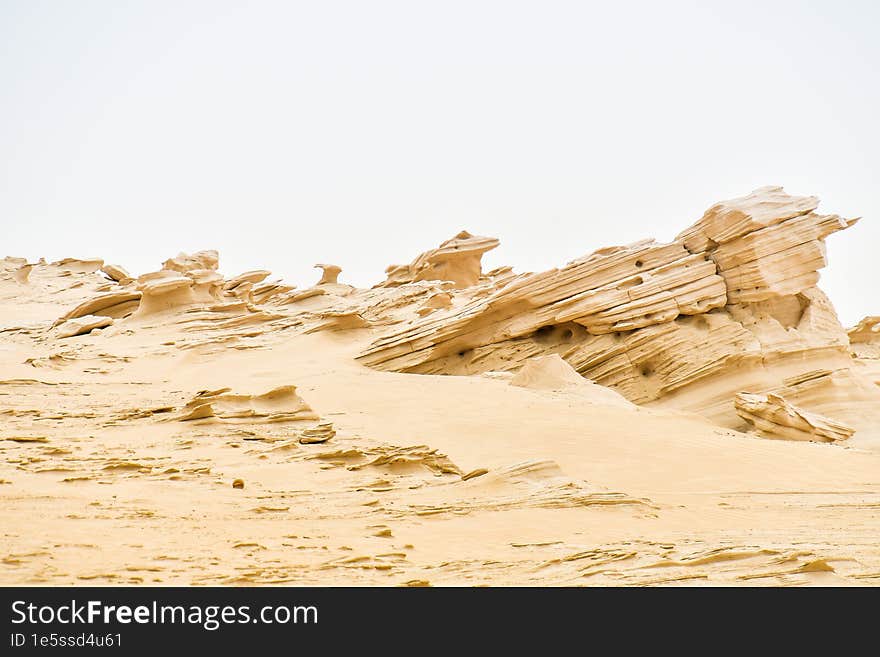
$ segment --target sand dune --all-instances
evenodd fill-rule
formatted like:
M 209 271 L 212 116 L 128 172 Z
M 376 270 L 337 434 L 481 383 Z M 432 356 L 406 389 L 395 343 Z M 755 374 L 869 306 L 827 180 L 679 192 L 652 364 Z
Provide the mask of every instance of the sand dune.
M 818 200 L 770 187 L 716 205 L 669 245 L 649 241 L 597 251 L 552 271 L 518 275 L 509 266 L 483 273 L 480 258 L 500 241 L 463 232 L 405 265 L 389 266 L 386 280 L 367 290 L 345 285 L 344 267 L 321 263 L 318 283 L 300 290 L 260 268 L 230 276 L 220 273 L 220 254 L 209 250 L 168 258 L 157 271 L 136 276 L 96 258 L 31 263 L 9 256 L 0 266 L 0 583 L 40 585 L 89 584 L 582 585 L 868 585 L 880 582 L 880 333 L 875 315 L 846 331 L 818 285 L 826 238 L 856 221 L 817 213 Z

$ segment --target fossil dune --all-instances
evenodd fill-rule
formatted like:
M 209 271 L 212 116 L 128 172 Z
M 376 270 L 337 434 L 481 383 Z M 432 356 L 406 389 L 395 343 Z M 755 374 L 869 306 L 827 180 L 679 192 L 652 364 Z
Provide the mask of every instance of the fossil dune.
M 818 285 L 828 239 L 859 221 L 819 212 L 819 199 L 766 187 L 714 205 L 670 243 L 644 242 L 601 249 L 550 271 L 520 274 L 505 266 L 484 273 L 481 258 L 501 242 L 463 231 L 404 265 L 389 265 L 385 280 L 366 290 L 338 282 L 345 265 L 316 264 L 322 273 L 316 285 L 298 289 L 259 269 L 225 277 L 218 252 L 181 253 L 139 277 L 97 258 L 31 262 L 10 256 L 0 261 L 0 578 L 3 584 L 625 585 L 868 585 L 880 583 L 880 317 L 871 316 L 847 330 Z

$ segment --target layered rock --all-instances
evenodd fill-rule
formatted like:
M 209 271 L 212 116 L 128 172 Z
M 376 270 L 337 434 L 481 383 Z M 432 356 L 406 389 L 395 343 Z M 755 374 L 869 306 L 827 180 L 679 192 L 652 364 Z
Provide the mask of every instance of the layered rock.
M 876 345 L 880 346 L 880 316 L 868 316 L 860 321 L 856 326 L 848 330 L 848 337 L 851 345 Z
M 113 319 L 105 316 L 87 315 L 73 319 L 66 320 L 55 328 L 56 338 L 67 338 L 85 334 L 90 332 L 95 329 L 105 328 L 113 323 Z
M 256 303 L 265 303 L 276 298 L 281 295 L 289 293 L 296 287 L 279 282 L 270 282 L 268 283 L 262 283 L 254 286 L 251 292 L 252 299 Z
M 11 278 L 17 283 L 23 285 L 27 284 L 31 272 L 35 264 L 28 263 L 25 258 L 11 257 L 5 257 L 0 260 L 0 278 L 7 276 Z
M 858 365 L 861 374 L 876 385 L 880 387 L 880 316 L 870 316 L 865 318 L 855 327 L 849 330 L 848 335 L 851 345 L 852 353 Z
M 442 243 L 438 248 L 422 253 L 410 265 L 391 265 L 386 269 L 387 279 L 383 285 L 394 286 L 424 280 L 452 281 L 458 289 L 474 285 L 479 281 L 481 274 L 481 258 L 484 253 L 497 247 L 500 242 L 497 238 L 475 236 L 463 230 L 453 238 Z
M 251 288 L 255 285 L 265 280 L 271 273 L 269 270 L 255 270 L 242 273 L 224 282 L 222 287 L 224 291 L 233 292 L 242 285 L 250 284 Z
M 132 281 L 133 277 L 122 267 L 118 265 L 108 264 L 104 264 L 100 271 L 113 281 L 117 282 L 122 285 L 126 285 Z
M 192 305 L 196 303 L 193 278 L 170 270 L 164 270 L 140 276 L 137 281 L 137 288 L 143 294 L 136 315 L 140 317 L 147 315 L 164 312 L 178 308 Z
M 753 426 L 759 435 L 767 438 L 805 441 L 832 442 L 845 440 L 851 437 L 855 430 L 851 427 L 827 417 L 806 411 L 790 403 L 781 396 L 773 394 L 764 395 L 741 393 L 735 397 L 735 407 L 740 416 Z
M 196 304 L 212 304 L 218 302 L 224 289 L 230 296 L 235 297 L 249 292 L 252 281 L 262 281 L 270 272 L 248 272 L 227 282 L 216 269 L 218 265 L 217 251 L 201 251 L 192 255 L 182 253 L 174 258 L 164 261 L 162 269 L 144 274 L 133 280 L 123 268 L 116 265 L 104 265 L 101 260 L 88 261 L 69 259 L 52 264 L 67 267 L 75 267 L 85 272 L 100 270 L 117 285 L 104 287 L 111 290 L 81 303 L 56 320 L 55 325 L 74 319 L 92 315 L 114 319 L 120 319 L 132 316 L 140 317 L 190 307 Z
M 453 299 L 452 295 L 446 292 L 439 292 L 431 295 L 422 305 L 417 311 L 420 316 L 425 316 L 437 310 L 451 308 Z
M 27 283 L 31 272 L 33 267 L 32 264 L 25 263 L 13 271 L 13 279 L 18 283 L 23 285 Z
M 186 277 L 190 279 L 191 283 L 192 296 L 195 301 L 206 302 L 213 302 L 220 298 L 220 290 L 224 283 L 223 276 L 214 270 L 208 269 L 197 269 L 186 272 Z
M 369 323 L 359 312 L 351 310 L 331 310 L 317 313 L 316 318 L 319 322 L 305 331 L 311 333 L 321 331 L 342 331 L 369 327 Z
M 142 295 L 141 291 L 126 290 L 110 292 L 102 294 L 81 303 L 63 315 L 56 321 L 56 325 L 69 320 L 94 315 L 115 318 L 123 317 L 131 314 L 137 309 Z
M 270 422 L 292 422 L 308 420 L 318 420 L 320 416 L 297 394 L 295 385 L 284 385 L 258 395 L 246 394 L 232 394 L 229 388 L 199 392 L 181 410 L 176 419 L 182 421 L 213 419 L 224 421 Z
M 342 270 L 340 266 L 329 264 L 317 264 L 313 267 L 322 269 L 322 276 L 316 285 L 337 284 L 338 282 L 338 277 Z
M 860 368 L 848 363 L 847 367 L 835 369 L 821 369 L 805 371 L 785 379 L 782 384 L 770 391 L 803 408 L 835 419 L 853 427 L 862 435 L 880 437 L 880 388 L 869 379 Z
M 643 242 L 600 250 L 552 271 L 504 278 L 498 289 L 470 288 L 461 291 L 470 301 L 434 311 L 375 341 L 358 359 L 376 369 L 422 373 L 466 374 L 517 370 L 530 358 L 558 353 L 582 376 L 617 391 L 635 403 L 662 405 L 700 412 L 726 426 L 745 428 L 733 400 L 741 391 L 771 392 L 811 370 L 833 372 L 820 394 L 801 403 L 807 413 L 835 398 L 837 387 L 858 391 L 841 407 L 828 403 L 835 420 L 845 420 L 860 430 L 880 424 L 880 391 L 855 371 L 847 335 L 826 296 L 817 288 L 818 270 L 825 266 L 824 238 L 858 220 L 818 214 L 816 197 L 791 197 L 778 187 L 764 187 L 744 197 L 716 204 L 672 243 Z M 398 284 L 413 279 L 400 275 Z
M 97 258 L 88 258 L 84 259 L 78 258 L 65 258 L 58 261 L 52 262 L 51 265 L 65 271 L 73 273 L 92 273 L 101 269 L 104 264 L 104 260 Z
M 724 281 L 716 274 L 714 264 L 699 255 L 691 255 L 679 244 L 662 245 L 647 241 L 624 247 L 600 250 L 561 269 L 517 278 L 488 298 L 468 305 L 457 312 L 430 319 L 398 334 L 377 342 L 362 358 L 365 363 L 383 369 L 422 371 L 432 361 L 478 347 L 529 335 L 569 322 L 582 326 L 593 336 L 668 322 L 681 314 L 696 314 L 725 305 Z
M 176 257 L 166 260 L 163 264 L 162 269 L 184 273 L 190 271 L 204 269 L 217 270 L 219 263 L 219 253 L 215 250 L 203 250 L 193 254 L 179 253 Z
M 818 270 L 826 266 L 824 239 L 832 233 L 853 226 L 859 219 L 844 219 L 836 215 L 821 215 L 813 213 L 819 202 L 816 197 L 793 197 L 785 193 L 781 187 L 763 187 L 746 196 L 721 202 L 711 207 L 696 224 L 680 234 L 678 238 L 691 253 L 707 253 L 718 266 L 718 271 L 725 279 L 729 303 L 749 303 L 797 293 L 817 284 Z

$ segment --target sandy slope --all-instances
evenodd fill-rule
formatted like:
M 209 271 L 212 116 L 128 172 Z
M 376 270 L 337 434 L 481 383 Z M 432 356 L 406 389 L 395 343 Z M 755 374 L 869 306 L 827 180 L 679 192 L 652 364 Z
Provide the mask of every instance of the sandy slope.
M 354 358 L 380 331 L 374 328 L 308 333 L 292 320 L 309 302 L 297 302 L 258 322 L 192 327 L 180 313 L 134 316 L 91 334 L 54 339 L 50 324 L 64 311 L 102 288 L 98 273 L 60 274 L 49 266 L 34 269 L 28 288 L 8 279 L 0 287 L 0 584 L 302 584 L 565 585 L 654 584 L 855 585 L 880 582 L 880 454 L 857 446 L 764 440 L 714 425 L 695 414 L 607 404 L 579 386 L 533 389 L 510 385 L 505 377 L 424 375 L 377 372 L 358 364 Z M 254 395 L 289 384 L 337 434 L 323 444 L 300 444 L 298 436 L 317 422 L 275 421 L 268 415 L 180 421 L 181 411 L 198 391 L 223 388 Z M 462 479 L 479 468 L 489 472 Z

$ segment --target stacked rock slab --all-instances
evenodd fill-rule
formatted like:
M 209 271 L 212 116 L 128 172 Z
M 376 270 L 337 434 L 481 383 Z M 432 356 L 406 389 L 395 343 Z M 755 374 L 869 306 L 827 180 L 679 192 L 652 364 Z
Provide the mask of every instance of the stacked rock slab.
M 858 371 L 866 378 L 877 386 L 880 386 L 880 316 L 870 316 L 865 318 L 856 326 L 849 330 L 848 334 L 853 355 L 858 366 Z
M 880 361 L 880 316 L 869 316 L 860 321 L 857 325 L 848 331 L 848 336 L 852 349 L 853 355 L 858 359 L 867 361 L 871 360 L 876 361 Z
M 600 250 L 556 270 L 514 277 L 491 296 L 437 311 L 375 341 L 358 359 L 366 365 L 383 370 L 423 373 L 467 374 L 518 369 L 530 358 L 555 353 L 567 360 L 581 375 L 620 392 L 632 402 L 695 410 L 729 427 L 747 428 L 733 404 L 738 392 L 770 393 L 807 372 L 829 372 L 827 391 L 854 386 L 859 390 L 847 414 L 857 429 L 880 424 L 880 388 L 864 385 L 854 367 L 847 336 L 826 296 L 816 286 L 819 269 L 825 266 L 824 239 L 833 232 L 852 226 L 857 220 L 817 214 L 817 198 L 788 196 L 780 187 L 763 187 L 746 196 L 719 203 L 669 245 L 648 241 Z M 802 402 L 809 413 L 815 399 Z
M 382 285 L 389 286 L 396 286 L 416 281 L 435 280 L 452 281 L 458 289 L 474 285 L 479 281 L 481 274 L 481 258 L 484 253 L 497 247 L 500 242 L 497 238 L 475 236 L 463 230 L 453 238 L 442 243 L 438 248 L 422 253 L 410 265 L 391 265 L 386 269 L 387 279 Z
M 691 253 L 707 253 L 718 266 L 718 271 L 725 279 L 729 303 L 750 303 L 797 293 L 816 285 L 819 279 L 818 270 L 826 265 L 824 239 L 833 232 L 852 226 L 858 219 L 844 219 L 836 215 L 821 215 L 813 213 L 819 202 L 816 197 L 791 197 L 780 187 L 763 187 L 746 196 L 721 202 L 711 207 L 697 223 L 677 237 Z
M 762 395 L 741 393 L 736 396 L 735 405 L 737 412 L 763 436 L 776 439 L 799 440 L 822 442 L 834 442 L 848 439 L 853 435 L 854 429 L 842 423 L 821 415 L 806 411 L 790 403 L 782 397 L 774 394 Z
M 224 286 L 224 278 L 217 270 L 218 256 L 216 251 L 201 251 L 191 255 L 183 253 L 166 261 L 161 270 L 144 274 L 132 280 L 124 269 L 117 266 L 104 266 L 102 271 L 118 284 L 112 290 L 87 300 L 58 318 L 54 326 L 73 320 L 93 316 L 114 319 L 126 318 L 130 316 L 139 317 L 188 307 L 198 303 L 213 303 L 217 301 Z M 243 274 L 227 284 L 227 289 L 231 286 L 230 296 L 252 280 L 261 280 L 270 273 L 260 271 Z M 76 266 L 89 272 L 91 267 L 101 267 L 103 261 L 77 261 L 67 259 L 54 264 L 70 267 Z M 75 330 L 81 323 L 68 325 L 65 330 Z

